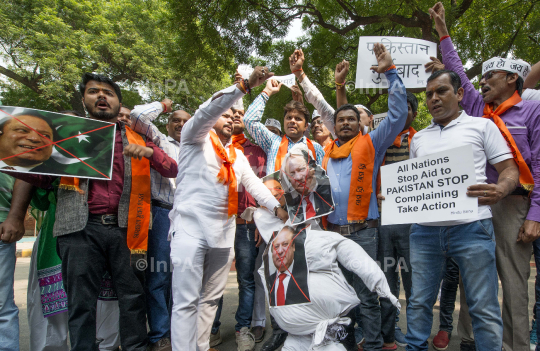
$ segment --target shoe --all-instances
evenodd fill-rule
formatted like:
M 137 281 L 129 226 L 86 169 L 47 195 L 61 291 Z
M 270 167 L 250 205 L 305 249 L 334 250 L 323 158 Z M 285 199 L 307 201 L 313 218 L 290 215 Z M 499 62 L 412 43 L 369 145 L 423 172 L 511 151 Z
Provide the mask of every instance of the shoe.
M 255 339 L 254 335 L 250 332 L 248 327 L 244 327 L 240 329 L 242 330 L 236 332 L 236 338 L 237 350 L 240 351 L 253 351 L 255 347 Z
M 163 338 L 156 342 L 157 343 L 150 344 L 148 350 L 151 351 L 172 351 L 172 346 L 170 340 L 170 338 Z
M 251 331 L 255 338 L 255 342 L 258 343 L 262 342 L 264 338 L 265 334 L 265 327 L 259 326 L 255 326 L 257 327 L 253 327 Z
M 404 347 L 408 345 L 406 341 L 405 336 L 400 328 L 396 323 L 394 339 L 395 337 L 395 343 L 399 346 Z
M 383 345 L 382 350 L 397 350 L 397 344 L 393 343 L 395 344 L 392 346 L 384 346 Z
M 476 351 L 475 343 L 465 342 L 462 341 L 460 344 L 460 351 Z
M 432 341 L 433 347 L 437 350 L 438 350 L 442 351 L 447 349 L 449 343 L 450 335 L 447 331 L 440 330 L 437 335 L 436 335 Z
M 264 343 L 261 349 L 261 351 L 274 351 L 281 347 L 285 341 L 288 335 L 288 333 L 284 333 L 276 334 L 273 333 L 271 337 Z
M 538 343 L 537 336 L 537 323 L 535 319 L 533 319 L 532 322 L 532 327 L 530 333 L 530 350 L 535 351 L 536 347 Z
M 362 327 L 356 327 L 355 330 L 355 339 L 358 346 L 362 346 L 365 342 L 365 338 L 363 336 L 363 331 Z
M 222 339 L 220 334 L 220 330 L 217 330 L 219 331 L 215 334 L 210 334 L 209 346 L 212 347 L 214 347 L 222 343 Z

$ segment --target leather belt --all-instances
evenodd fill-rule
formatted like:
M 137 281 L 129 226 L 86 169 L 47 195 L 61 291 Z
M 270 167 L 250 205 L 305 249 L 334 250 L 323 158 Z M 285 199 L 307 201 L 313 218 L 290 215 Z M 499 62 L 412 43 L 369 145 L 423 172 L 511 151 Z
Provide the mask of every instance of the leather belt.
M 247 224 L 245 225 L 255 223 L 252 221 L 247 221 L 241 218 L 236 217 L 238 218 L 236 218 L 236 223 L 237 225 L 240 224 L 242 225 Z
M 168 210 L 172 210 L 173 206 L 170 204 L 157 200 L 152 199 L 151 201 L 151 205 L 167 209 Z
M 336 225 L 328 222 L 328 230 L 333 231 L 345 236 L 349 235 L 352 233 L 369 228 L 378 228 L 378 219 L 367 221 L 359 223 L 355 223 L 347 225 Z
M 525 190 L 523 187 L 519 187 L 515 189 L 510 195 L 514 195 L 529 196 L 530 192 L 530 191 Z
M 90 214 L 89 216 L 89 220 L 96 222 L 98 222 L 104 225 L 118 225 L 118 216 L 115 214 L 106 214 L 102 215 Z

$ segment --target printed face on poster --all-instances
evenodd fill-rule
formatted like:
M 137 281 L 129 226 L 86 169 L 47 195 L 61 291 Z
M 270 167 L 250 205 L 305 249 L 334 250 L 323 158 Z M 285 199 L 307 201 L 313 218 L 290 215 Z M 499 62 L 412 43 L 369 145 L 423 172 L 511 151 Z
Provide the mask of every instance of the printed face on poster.
M 408 160 L 381 167 L 381 191 L 385 199 L 382 203 L 382 225 L 437 222 L 469 219 L 478 216 L 478 201 L 476 197 L 470 197 L 466 195 L 468 186 L 476 184 L 476 177 L 473 158 L 472 145 L 461 147 L 422 157 Z
M 279 232 L 274 232 L 270 241 L 263 255 L 263 259 L 265 271 L 265 277 L 269 304 L 273 307 L 310 303 L 308 280 L 309 271 L 306 258 L 305 249 L 305 243 L 309 226 L 301 225 L 295 228 L 288 226 L 283 227 Z
M 0 112 L 0 169 L 5 171 L 85 178 L 100 179 L 110 179 L 112 173 L 113 151 L 115 135 L 115 124 L 97 120 L 32 109 L 17 107 L 1 106 Z
M 375 43 L 382 43 L 390 53 L 397 70 L 398 74 L 401 78 L 406 88 L 421 88 L 426 87 L 429 74 L 425 72 L 424 65 L 431 61 L 429 56 L 436 56 L 437 45 L 435 43 L 419 39 L 402 37 L 367 36 L 368 37 L 360 37 L 359 42 L 358 59 L 356 73 L 356 88 L 365 89 L 388 89 L 388 82 L 384 74 L 377 73 L 369 69 L 373 65 L 377 65 L 376 57 L 373 49 Z

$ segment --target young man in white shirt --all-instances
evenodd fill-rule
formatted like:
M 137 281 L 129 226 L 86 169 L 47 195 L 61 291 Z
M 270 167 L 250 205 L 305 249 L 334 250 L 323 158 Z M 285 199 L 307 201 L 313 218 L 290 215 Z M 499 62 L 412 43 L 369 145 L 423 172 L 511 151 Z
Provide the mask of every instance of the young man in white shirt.
M 433 314 L 432 309 L 435 304 L 447 257 L 453 257 L 458 264 L 463 281 L 468 305 L 473 322 L 477 350 L 493 351 L 502 349 L 502 318 L 497 296 L 498 282 L 495 260 L 495 244 L 490 205 L 496 203 L 514 190 L 517 184 L 519 173 L 509 148 L 495 125 L 488 120 L 468 116 L 464 111 L 460 111 L 459 103 L 463 97 L 463 90 L 459 76 L 454 72 L 444 70 L 434 73 L 428 80 L 426 95 L 428 108 L 433 118 L 431 125 L 416 134 L 411 142 L 410 159 L 420 157 L 457 147 L 464 145 L 472 145 L 474 157 L 477 184 L 468 188 L 467 196 L 479 197 L 478 218 L 467 220 L 413 224 L 411 228 L 410 245 L 413 290 L 407 311 L 407 351 L 428 350 L 427 340 L 431 333 Z M 486 162 L 493 165 L 499 174 L 498 184 L 486 184 Z
M 246 93 L 273 75 L 266 67 L 256 67 L 250 78 L 217 93 L 200 107 L 193 117 L 183 127 L 178 162 L 179 166 L 173 209 L 170 214 L 171 259 L 173 266 L 173 305 L 171 331 L 172 350 L 183 351 L 208 350 L 210 333 L 218 302 L 224 291 L 228 273 L 232 260 L 238 202 L 238 187 L 242 186 L 263 206 L 271 210 L 284 221 L 288 216 L 268 189 L 253 172 L 244 154 L 234 148 L 231 142 L 233 123 L 232 105 Z

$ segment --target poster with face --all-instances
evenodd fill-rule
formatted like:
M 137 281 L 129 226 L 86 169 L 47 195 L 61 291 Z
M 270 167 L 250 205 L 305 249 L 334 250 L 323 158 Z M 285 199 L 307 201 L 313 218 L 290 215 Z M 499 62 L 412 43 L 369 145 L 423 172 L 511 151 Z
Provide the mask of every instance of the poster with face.
M 305 243 L 309 226 L 301 225 L 295 228 L 290 226 L 285 226 L 279 231 L 274 232 L 272 237 L 263 255 L 266 282 L 269 304 L 273 307 L 310 303 L 308 280 L 308 269 L 305 251 Z
M 112 175 L 112 168 L 115 133 L 115 124 L 97 120 L 26 108 L 16 107 L 0 106 L 0 170 L 7 171 L 84 178 L 101 179 L 109 179 Z
M 283 162 L 279 177 L 283 189 L 290 221 L 294 225 L 300 224 L 310 219 L 327 215 L 334 211 L 334 203 L 332 195 L 330 181 L 324 169 L 320 166 L 316 164 L 315 160 L 311 157 L 310 152 L 300 147 L 295 146 L 290 151 L 285 158 Z

